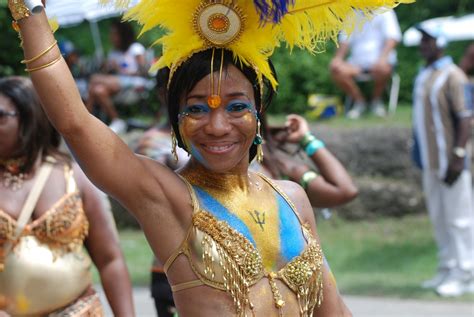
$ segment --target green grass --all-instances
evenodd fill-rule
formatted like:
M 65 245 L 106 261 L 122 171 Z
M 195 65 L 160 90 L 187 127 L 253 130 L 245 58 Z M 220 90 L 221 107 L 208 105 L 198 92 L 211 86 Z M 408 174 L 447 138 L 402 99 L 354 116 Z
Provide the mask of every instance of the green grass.
M 408 216 L 400 219 L 396 218 L 382 218 L 371 221 L 348 221 L 334 216 L 328 220 L 318 220 L 318 227 L 325 254 L 336 277 L 341 292 L 345 294 L 372 296 L 382 296 L 434 300 L 440 298 L 431 291 L 422 290 L 419 286 L 422 281 L 433 276 L 436 269 L 436 250 L 432 236 L 432 228 L 427 216 Z M 134 285 L 148 285 L 152 258 L 152 253 L 141 231 L 125 230 L 120 232 L 120 240 Z M 464 301 L 474 301 L 474 296 L 465 296 L 458 299 Z M 94 280 L 98 281 L 97 272 Z
M 427 291 L 420 288 L 420 283 L 433 276 L 436 270 L 436 249 L 432 235 L 432 228 L 427 216 L 408 216 L 400 219 L 390 218 L 383 218 L 372 221 L 351 222 L 342 220 L 336 217 L 318 222 L 318 227 L 324 251 L 338 282 L 339 287 L 343 293 L 355 295 L 384 296 L 406 298 L 429 299 L 440 299 L 431 291 Z M 474 300 L 474 296 L 463 296 L 461 300 Z
M 142 232 L 138 230 L 122 230 L 119 232 L 120 238 L 120 244 L 123 251 L 133 285 L 142 285 L 140 286 L 148 285 L 150 281 L 150 270 L 153 258 L 153 254 Z M 93 271 L 94 282 L 99 283 L 99 278 L 96 268 Z

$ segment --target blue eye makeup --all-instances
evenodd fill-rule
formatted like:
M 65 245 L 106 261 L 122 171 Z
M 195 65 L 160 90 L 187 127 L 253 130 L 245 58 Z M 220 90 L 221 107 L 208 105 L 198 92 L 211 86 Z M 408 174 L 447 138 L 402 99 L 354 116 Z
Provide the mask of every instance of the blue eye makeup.
M 183 112 L 185 113 L 192 114 L 206 113 L 210 112 L 210 109 L 208 105 L 200 104 L 196 104 L 198 105 L 194 105 L 186 106 L 186 107 Z
M 181 119 L 186 116 L 190 116 L 195 118 L 199 118 L 202 117 L 210 112 L 210 109 L 208 105 L 202 104 L 194 104 L 196 105 L 192 105 L 186 106 L 184 110 L 180 113 L 179 112 L 178 118 Z
M 243 112 L 246 110 L 251 112 L 253 109 L 252 110 L 252 106 L 250 103 L 241 101 L 232 101 L 225 107 L 227 112 L 232 113 L 238 113 Z
M 234 100 L 223 107 L 227 115 L 231 118 L 239 118 L 248 113 L 256 113 L 254 108 L 252 104 L 246 101 Z M 179 122 L 186 117 L 197 119 L 207 118 L 211 112 L 211 108 L 206 104 L 195 104 L 191 105 L 187 105 L 184 109 L 178 116 Z

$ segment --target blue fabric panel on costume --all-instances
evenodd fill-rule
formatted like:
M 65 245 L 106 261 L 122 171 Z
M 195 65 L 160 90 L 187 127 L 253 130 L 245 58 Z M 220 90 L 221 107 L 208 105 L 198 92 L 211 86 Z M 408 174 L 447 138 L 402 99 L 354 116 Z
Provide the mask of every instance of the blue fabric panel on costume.
M 280 223 L 280 233 L 281 249 L 281 253 L 285 260 L 288 261 L 301 254 L 305 246 L 305 240 L 302 233 L 301 225 L 297 217 L 294 212 L 291 208 L 288 203 L 280 194 L 276 193 L 278 203 L 279 207 Z M 298 232 L 300 234 L 294 234 Z
M 243 235 L 256 247 L 256 244 L 248 228 L 245 223 L 236 216 L 228 211 L 229 210 L 225 207 L 208 193 L 202 189 L 194 185 L 193 187 L 199 199 L 202 208 L 214 215 L 218 220 L 224 221 L 234 229 L 241 233 Z

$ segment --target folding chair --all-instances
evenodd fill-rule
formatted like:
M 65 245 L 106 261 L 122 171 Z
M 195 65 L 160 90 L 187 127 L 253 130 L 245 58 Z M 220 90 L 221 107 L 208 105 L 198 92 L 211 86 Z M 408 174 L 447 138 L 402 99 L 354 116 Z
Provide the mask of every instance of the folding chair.
M 391 77 L 390 82 L 387 86 L 387 92 L 389 96 L 388 113 L 391 115 L 395 114 L 398 103 L 399 92 L 400 86 L 400 77 L 397 72 L 393 72 Z M 355 81 L 358 83 L 363 83 L 373 81 L 373 77 L 367 73 L 363 73 L 355 77 Z M 346 96 L 344 104 L 345 113 L 347 114 L 351 107 L 353 102 L 352 98 L 350 96 Z

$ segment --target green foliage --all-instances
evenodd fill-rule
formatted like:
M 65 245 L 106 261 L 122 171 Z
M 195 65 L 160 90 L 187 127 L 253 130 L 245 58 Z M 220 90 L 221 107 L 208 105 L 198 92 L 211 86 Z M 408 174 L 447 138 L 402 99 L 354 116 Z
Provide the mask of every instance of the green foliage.
M 150 270 L 153 258 L 154 258 L 153 254 L 144 236 L 142 231 L 136 230 L 123 230 L 119 232 L 120 242 L 120 246 L 124 255 L 128 270 L 133 284 L 136 285 L 148 285 L 150 282 Z M 94 266 L 93 275 L 95 284 L 100 283 L 100 278 L 96 268 Z
M 328 68 L 329 63 L 333 55 L 334 49 L 334 45 L 328 45 L 327 51 L 313 55 L 299 49 L 295 49 L 289 54 L 287 48 L 281 48 L 277 49 L 272 59 L 276 69 L 279 81 L 278 92 L 275 100 L 269 111 L 273 113 L 285 113 L 292 112 L 301 113 L 306 110 L 307 96 L 312 93 L 316 93 L 333 94 L 337 92 L 331 80 Z
M 11 16 L 5 0 L 0 1 L 0 27 L 2 40 L 0 42 L 0 77 L 18 74 L 24 74 L 22 65 L 19 63 L 23 55 L 20 45 L 20 41 L 17 32 L 12 29 L 11 22 Z
M 276 68 L 280 83 L 277 97 L 269 112 L 274 113 L 285 113 L 292 112 L 303 113 L 306 109 L 307 98 L 310 93 L 333 94 L 344 97 L 342 92 L 334 85 L 330 77 L 328 67 L 336 49 L 334 43 L 328 43 L 326 52 L 313 55 L 297 50 L 290 54 L 283 48 L 278 49 L 272 58 Z M 454 15 L 462 15 L 474 12 L 474 1 L 466 0 L 418 0 L 415 4 L 401 5 L 396 9 L 402 32 L 419 22 L 431 18 Z M 403 103 L 411 103 L 413 86 L 413 82 L 419 68 L 424 64 L 419 54 L 417 47 L 405 47 L 401 44 L 397 47 L 398 57 L 397 71 L 401 78 L 399 101 Z M 454 62 L 458 62 L 468 42 L 456 42 L 450 44 L 445 53 L 454 57 Z

